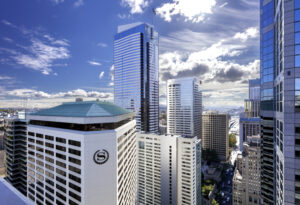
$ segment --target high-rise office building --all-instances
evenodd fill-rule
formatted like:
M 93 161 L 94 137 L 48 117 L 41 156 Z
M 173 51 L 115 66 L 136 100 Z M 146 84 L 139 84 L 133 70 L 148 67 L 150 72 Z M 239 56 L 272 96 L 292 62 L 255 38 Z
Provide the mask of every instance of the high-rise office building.
M 200 81 L 196 78 L 182 78 L 178 79 L 174 79 L 168 80 L 167 85 L 167 134 L 184 135 L 193 136 L 197 136 L 200 140 L 202 132 L 201 130 L 202 124 L 202 93 L 200 90 Z
M 190 136 L 168 135 L 160 135 L 145 133 L 137 133 L 137 153 L 138 181 L 137 194 L 139 205 L 151 205 L 165 204 L 178 205 L 184 204 L 201 205 L 201 140 L 196 137 Z
M 114 38 L 114 103 L 119 106 L 136 112 L 137 130 L 154 133 L 158 133 L 159 127 L 159 98 L 158 53 L 158 34 L 151 25 L 144 23 L 135 23 L 118 27 L 118 32 Z
M 246 142 L 247 136 L 251 136 L 260 134 L 260 79 L 252 79 L 250 80 L 249 81 L 249 98 L 244 101 L 244 112 L 240 114 L 239 125 L 240 126 L 239 131 L 240 141 L 239 139 L 240 145 L 240 150 L 242 150 L 243 146 L 243 142 Z
M 228 136 L 229 128 L 229 123 L 228 114 L 223 114 L 219 113 L 216 111 L 210 111 L 202 114 L 202 145 L 204 150 L 215 150 L 218 156 L 221 161 L 225 161 L 228 159 L 229 153 L 229 134 Z
M 237 166 L 234 173 L 233 180 L 233 192 L 232 190 L 233 198 L 233 205 L 251 205 L 260 204 L 260 166 L 261 168 L 260 159 L 261 155 L 260 144 L 260 136 L 258 135 L 256 136 L 248 136 L 247 141 L 243 143 L 244 149 L 243 147 L 242 158 L 238 158 Z
M 107 102 L 70 102 L 48 109 L 39 111 L 28 116 L 28 156 L 27 160 L 28 168 L 27 173 L 28 177 L 27 188 L 28 198 L 36 204 L 76 204 L 95 205 L 100 203 L 107 205 L 131 205 L 136 203 L 136 123 L 133 119 L 134 113 Z
M 300 136 L 300 123 L 299 95 L 300 85 L 300 74 L 299 70 L 300 64 L 300 0 L 265 0 L 261 2 L 261 25 L 260 29 L 261 41 L 261 68 L 260 72 L 261 76 L 261 125 L 262 147 L 262 165 L 261 169 L 262 187 L 261 195 L 264 204 L 300 204 L 300 196 L 299 192 L 300 188 L 300 165 L 298 161 L 300 158 Z
M 27 123 L 25 118 L 20 118 L 17 116 L 9 118 L 4 119 L 4 127 L 5 149 L 5 161 L 6 175 L 5 179 L 24 195 L 26 195 L 27 188 L 26 187 L 27 181 L 27 177 L 26 170 L 27 172 L 26 160 L 27 154 L 26 143 Z

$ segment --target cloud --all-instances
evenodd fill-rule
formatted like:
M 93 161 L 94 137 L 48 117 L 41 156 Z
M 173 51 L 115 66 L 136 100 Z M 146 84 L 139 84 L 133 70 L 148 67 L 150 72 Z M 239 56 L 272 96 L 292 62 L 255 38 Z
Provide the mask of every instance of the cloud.
M 82 0 L 74 0 L 75 2 L 73 4 L 74 7 L 79 7 L 83 5 L 84 3 L 84 1 Z M 66 2 L 63 0 L 51 0 L 53 3 L 57 5 Z
M 228 3 L 229 2 L 227 2 L 223 3 L 223 4 L 218 7 L 221 8 L 225 7 Z
M 101 42 L 97 44 L 97 46 L 105 48 L 106 46 L 107 48 L 107 44 Z
M 56 60 L 64 59 L 68 59 L 70 56 L 69 50 L 65 47 L 61 46 L 53 46 L 41 41 L 37 39 L 32 39 L 31 42 L 31 46 L 26 49 L 30 52 L 19 53 L 13 57 L 17 63 L 26 67 L 29 68 L 39 71 L 46 75 L 50 74 L 52 71 L 51 66 L 52 68 L 52 63 Z
M 114 86 L 114 66 L 113 64 L 110 68 L 110 73 L 109 73 L 111 78 L 111 82 L 107 85 L 110 86 Z
M 3 37 L 3 40 L 7 42 L 12 43 L 14 41 L 12 39 L 7 37 Z
M 102 64 L 101 63 L 96 61 L 90 61 L 92 60 L 88 61 L 89 64 L 93 66 L 101 66 Z
M 74 7 L 79 7 L 83 5 L 84 3 L 84 1 L 82 0 L 76 0 L 74 3 Z
M 104 75 L 105 72 L 103 70 L 99 75 L 99 79 L 102 79 Z
M 128 14 L 120 14 L 120 12 L 117 16 L 119 17 L 117 18 L 124 19 L 132 17 L 131 16 L 131 14 L 126 15 Z
M 2 98 L 0 106 L 2 108 L 26 108 L 31 109 L 38 108 L 38 109 L 56 106 L 64 102 L 74 101 L 75 98 L 79 97 L 86 101 L 91 100 L 99 99 L 103 101 L 113 101 L 113 93 L 109 92 L 87 91 L 82 89 L 78 89 L 65 92 L 51 93 L 46 92 L 33 89 L 16 89 L 8 91 L 0 87 L 0 98 Z
M 196 77 L 203 82 L 202 87 L 207 97 L 203 98 L 205 106 L 221 106 L 242 105 L 243 99 L 247 97 L 246 85 L 244 82 L 249 79 L 259 77 L 259 67 L 260 61 L 254 57 L 249 58 L 249 51 L 253 46 L 256 47 L 254 42 L 259 42 L 258 36 L 249 34 L 246 40 L 235 37 L 237 33 L 251 33 L 249 27 L 242 32 L 238 32 L 233 35 L 214 41 L 214 37 L 210 40 L 208 34 L 194 32 L 187 30 L 178 33 L 182 34 L 182 50 L 180 50 L 180 44 L 176 45 L 173 45 L 173 51 L 166 51 L 161 54 L 159 59 L 160 77 L 160 95 L 164 96 L 166 91 L 166 80 L 175 78 L 190 77 Z M 191 40 L 195 41 L 196 46 L 190 45 L 190 51 L 185 47 Z M 197 43 L 201 42 L 205 36 L 208 38 L 206 42 L 201 46 Z M 165 37 L 168 41 L 172 42 L 171 37 Z M 175 38 L 180 41 L 180 34 Z M 248 56 L 244 63 L 245 56 Z M 235 88 L 234 94 L 232 88 Z M 163 96 L 161 100 L 165 101 Z M 176 35 L 170 35 L 173 37 Z
M 234 38 L 237 39 L 242 39 L 240 40 L 245 41 L 249 38 L 254 38 L 258 36 L 259 32 L 257 27 L 253 27 L 249 28 L 244 32 L 241 33 L 241 32 L 235 34 Z
M 5 20 L 2 20 L 2 23 L 21 32 L 24 38 L 29 41 L 29 46 L 27 45 L 25 46 L 15 42 L 15 48 L 0 48 L 1 51 L 5 52 L 9 55 L 9 59 L 2 63 L 13 64 L 17 64 L 34 70 L 39 71 L 46 75 L 50 74 L 53 70 L 52 71 L 52 67 L 62 65 L 56 63 L 56 61 L 70 58 L 71 56 L 70 52 L 68 48 L 69 44 L 68 40 L 64 39 L 57 39 L 53 37 L 49 34 L 44 34 L 37 30 L 36 31 L 28 29 L 23 26 L 19 27 Z M 11 42 L 14 42 L 12 39 Z
M 129 7 L 130 9 L 130 13 L 132 14 L 139 13 L 143 13 L 143 9 L 147 7 L 149 5 L 149 1 L 147 0 L 122 0 L 121 3 L 122 6 L 125 7 Z
M 50 0 L 56 4 L 63 3 L 65 1 L 63 0 Z
M 159 7 L 155 10 L 157 15 L 158 15 L 166 21 L 170 22 L 171 21 L 173 16 L 178 15 L 185 17 L 185 21 L 190 21 L 196 23 L 204 20 L 206 15 L 208 14 L 212 14 L 212 10 L 215 5 L 216 5 L 216 0 L 173 0 L 173 2 L 171 3 L 166 3 Z
M 5 94 L 12 97 L 21 98 L 56 98 L 75 97 L 85 97 L 104 98 L 110 98 L 112 97 L 112 93 L 108 93 L 95 91 L 86 91 L 82 89 L 78 89 L 65 92 L 51 93 L 47 93 L 45 92 L 32 89 L 13 89 L 15 90 L 7 91 Z
M 14 79 L 8 76 L 1 76 L 0 74 L 0 80 L 11 80 Z

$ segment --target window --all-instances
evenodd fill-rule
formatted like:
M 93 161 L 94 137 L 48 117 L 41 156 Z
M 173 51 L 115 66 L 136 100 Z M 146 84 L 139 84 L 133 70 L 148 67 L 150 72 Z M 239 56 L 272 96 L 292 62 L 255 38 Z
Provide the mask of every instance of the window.
M 71 145 L 80 147 L 81 145 L 82 144 L 78 141 L 70 140 L 68 140 L 69 144 Z
M 70 165 L 69 166 L 69 170 L 70 170 L 76 173 L 81 174 L 81 170 L 77 168 Z
M 81 161 L 77 159 L 70 157 L 69 156 L 69 161 L 76 164 L 81 165 Z
M 66 143 L 66 139 L 61 138 L 57 137 L 56 136 L 56 141 L 62 143 L 66 144 L 64 143 Z
M 145 146 L 143 141 L 139 141 L 139 147 L 140 149 L 144 149 Z
M 79 150 L 75 150 L 71 148 L 69 148 L 69 153 L 76 155 L 81 156 L 81 152 Z
M 56 165 L 60 166 L 61 167 L 66 168 L 66 164 L 59 161 L 56 161 Z
M 56 180 L 60 182 L 61 183 L 66 185 L 66 180 L 63 179 L 57 176 L 56 175 Z
M 295 134 L 300 134 L 300 126 L 295 126 Z
M 61 145 L 56 145 L 56 149 L 64 152 L 66 151 L 66 147 L 60 146 Z
M 300 10 L 296 10 L 295 13 L 295 21 L 300 21 Z M 299 0 L 295 0 L 295 2 L 297 1 Z
M 54 139 L 54 137 L 52 136 L 47 135 L 44 137 L 48 140 L 49 140 L 53 141 Z
M 80 184 L 81 183 L 81 179 L 71 174 L 69 174 L 69 179 L 71 179 L 79 183 Z
M 300 1 L 296 0 L 295 1 L 295 9 L 296 9 L 300 8 Z
M 295 67 L 300 67 L 300 55 L 296 55 L 295 58 Z M 299 37 L 300 39 L 300 36 Z
M 296 45 L 295 48 L 295 55 L 299 55 L 300 53 L 300 45 Z
M 28 135 L 33 136 L 35 136 L 33 132 L 28 132 Z
M 69 191 L 69 195 L 75 199 L 79 201 L 81 201 L 81 197 L 76 194 L 72 193 L 74 192 Z
M 298 23 L 295 23 L 295 32 L 299 32 L 300 30 L 300 22 L 296 22 Z
M 298 32 L 299 33 L 295 33 L 295 44 L 300 44 L 300 33 Z
M 296 78 L 295 81 L 295 112 L 300 112 L 300 78 Z
M 59 153 L 56 153 L 56 157 L 60 158 L 61 159 L 66 160 L 66 156 Z
M 41 138 L 43 138 L 43 135 L 38 133 L 37 132 L 36 137 Z

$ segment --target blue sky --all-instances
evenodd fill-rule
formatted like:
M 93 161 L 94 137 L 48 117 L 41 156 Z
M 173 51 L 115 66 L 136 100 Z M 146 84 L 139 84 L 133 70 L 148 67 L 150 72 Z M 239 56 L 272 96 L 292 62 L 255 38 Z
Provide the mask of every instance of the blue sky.
M 75 98 L 113 100 L 113 37 L 119 25 L 140 21 L 144 22 L 153 23 L 160 36 L 160 88 L 161 104 L 165 104 L 165 84 L 167 79 L 189 76 L 197 76 L 203 83 L 204 105 L 208 107 L 233 106 L 243 106 L 243 99 L 247 97 L 247 79 L 259 77 L 259 34 L 258 30 L 259 8 L 259 1 L 249 0 L 230 1 L 222 0 L 166 0 L 162 1 L 146 0 L 37 0 L 24 1 L 12 0 L 5 0 L 0 2 L 0 107 L 19 107 L 25 105 L 30 108 L 39 107 L 48 107 L 64 101 L 71 101 Z M 156 16 L 152 11 L 155 7 Z

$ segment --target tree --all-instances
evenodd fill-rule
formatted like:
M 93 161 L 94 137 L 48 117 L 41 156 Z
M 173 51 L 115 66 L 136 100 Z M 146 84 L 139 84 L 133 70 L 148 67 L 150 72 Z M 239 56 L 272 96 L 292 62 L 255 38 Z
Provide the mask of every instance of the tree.
M 214 198 L 212 201 L 212 205 L 219 205 L 219 204 Z
M 229 146 L 231 147 L 235 147 L 236 145 L 237 140 L 236 139 L 236 135 L 234 133 L 230 133 L 232 134 L 229 134 Z

